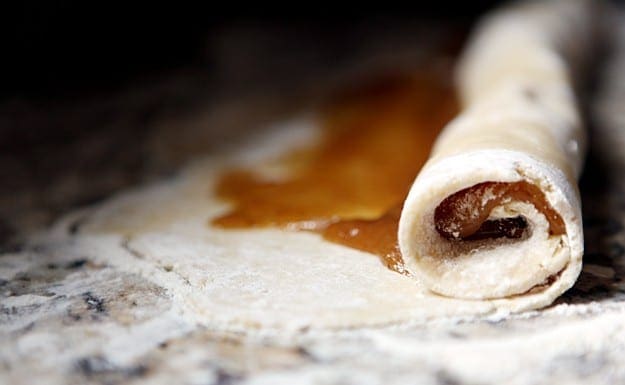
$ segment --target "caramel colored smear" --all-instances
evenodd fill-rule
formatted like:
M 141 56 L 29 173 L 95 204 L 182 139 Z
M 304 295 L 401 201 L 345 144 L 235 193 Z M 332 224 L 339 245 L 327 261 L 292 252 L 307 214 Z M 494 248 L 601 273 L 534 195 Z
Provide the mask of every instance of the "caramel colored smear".
M 402 207 L 398 205 L 377 219 L 373 220 L 342 220 L 331 224 L 321 231 L 325 239 L 357 249 L 369 252 L 381 257 L 383 263 L 390 269 L 401 273 L 405 273 L 401 254 L 397 240 L 398 224 Z
M 282 181 L 268 180 L 250 170 L 231 170 L 222 176 L 216 188 L 218 196 L 232 203 L 232 211 L 214 220 L 212 224 L 227 228 L 241 228 L 273 226 L 295 230 L 312 230 L 321 233 L 327 240 L 379 255 L 388 267 L 402 272 L 401 259 L 396 236 L 401 204 L 418 172 L 427 159 L 433 142 L 440 130 L 457 111 L 447 74 L 430 73 L 418 75 L 385 77 L 363 87 L 350 89 L 336 97 L 323 111 L 324 136 L 320 144 L 308 150 L 293 152 L 280 159 L 280 163 L 293 166 L 294 172 Z
M 487 220 L 490 213 L 494 208 L 508 201 L 517 201 L 530 203 L 548 219 L 551 236 L 565 234 L 565 226 L 561 217 L 548 203 L 543 193 L 537 186 L 525 181 L 511 183 L 497 182 L 488 182 L 480 183 L 452 194 L 441 202 L 435 211 L 435 226 L 440 235 L 448 239 L 469 240 L 506 237 L 511 238 L 520 238 L 528 224 L 523 217 L 505 218 L 494 220 Z

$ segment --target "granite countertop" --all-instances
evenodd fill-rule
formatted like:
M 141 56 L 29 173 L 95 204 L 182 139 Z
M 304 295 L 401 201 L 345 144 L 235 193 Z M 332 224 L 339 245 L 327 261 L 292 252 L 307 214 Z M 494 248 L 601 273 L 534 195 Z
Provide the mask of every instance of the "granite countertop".
M 618 52 L 604 72 L 589 118 L 592 123 L 591 148 L 581 185 L 586 246 L 583 271 L 576 285 L 549 308 L 520 314 L 469 319 L 447 319 L 385 327 L 314 332 L 245 334 L 215 330 L 181 315 L 176 297 L 147 277 L 105 262 L 87 253 L 73 253 L 54 244 L 55 220 L 70 211 L 79 227 L 81 208 L 123 189 L 167 177 L 196 155 L 211 151 L 261 122 L 272 121 L 316 100 L 324 91 L 315 80 L 332 72 L 338 79 L 366 57 L 374 57 L 366 68 L 388 68 L 389 63 L 409 66 L 428 49 L 415 55 L 410 38 L 390 47 L 383 39 L 331 69 L 310 71 L 306 81 L 297 73 L 299 88 L 288 82 L 270 92 L 248 92 L 245 97 L 222 90 L 202 71 L 173 71 L 152 84 L 133 85 L 111 94 L 78 101 L 49 103 L 43 106 L 22 100 L 11 100 L 0 107 L 0 121 L 16 127 L 11 141 L 29 144 L 13 149 L 6 143 L 1 155 L 5 182 L 0 195 L 0 232 L 3 248 L 0 257 L 0 383 L 13 384 L 56 383 L 255 384 L 451 384 L 625 383 L 625 238 L 625 181 L 622 177 L 625 158 L 615 144 L 625 142 L 625 80 L 619 70 L 625 60 Z M 57 134 L 35 143 L 19 135 L 38 125 L 50 125 Z M 62 242 L 72 242 L 72 225 Z M 111 253 L 125 249 L 122 242 Z

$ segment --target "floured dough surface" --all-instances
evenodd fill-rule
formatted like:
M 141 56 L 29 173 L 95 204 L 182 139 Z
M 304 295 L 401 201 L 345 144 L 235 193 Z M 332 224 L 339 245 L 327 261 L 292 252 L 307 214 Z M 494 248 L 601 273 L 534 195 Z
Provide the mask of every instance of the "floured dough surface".
M 79 234 L 69 247 L 91 253 L 95 250 L 105 250 L 109 242 L 123 242 L 126 252 L 115 255 L 96 253 L 102 262 L 118 265 L 125 270 L 140 273 L 171 291 L 178 300 L 185 314 L 208 326 L 229 329 L 269 328 L 273 329 L 332 328 L 421 321 L 437 317 L 492 313 L 496 309 L 491 303 L 454 300 L 430 294 L 417 279 L 399 274 L 386 268 L 377 256 L 325 241 L 319 234 L 272 229 L 225 230 L 212 227 L 209 220 L 228 209 L 228 204 L 212 196 L 212 187 L 222 168 L 251 161 L 244 147 L 233 154 L 196 163 L 175 178 L 152 186 L 122 194 L 96 208 L 82 219 Z M 314 136 L 314 123 L 303 119 L 296 128 L 290 123 L 278 128 L 270 136 L 275 146 L 257 157 L 266 159 Z M 283 149 L 274 143 L 282 143 Z
M 80 216 L 78 234 L 65 246 L 72 253 L 93 255 L 101 263 L 114 265 L 126 271 L 139 274 L 170 292 L 184 315 L 211 328 L 227 330 L 299 330 L 311 328 L 337 328 L 367 326 L 426 321 L 433 318 L 490 314 L 502 308 L 501 302 L 461 300 L 442 297 L 429 292 L 416 277 L 402 275 L 386 268 L 377 256 L 325 241 L 319 234 L 274 229 L 226 230 L 210 226 L 210 220 L 228 210 L 228 204 L 214 197 L 212 187 L 222 171 L 234 165 L 257 163 L 262 159 L 268 162 L 276 155 L 314 139 L 319 133 L 312 119 L 285 123 L 268 134 L 264 152 L 259 150 L 252 156 L 245 146 L 224 156 L 203 160 L 191 165 L 176 177 L 148 187 L 121 194 Z M 77 215 L 71 215 L 56 228 L 61 234 L 67 233 Z M 110 253 L 112 243 L 123 244 L 123 252 Z M 531 302 L 516 304 L 517 310 L 533 306 Z

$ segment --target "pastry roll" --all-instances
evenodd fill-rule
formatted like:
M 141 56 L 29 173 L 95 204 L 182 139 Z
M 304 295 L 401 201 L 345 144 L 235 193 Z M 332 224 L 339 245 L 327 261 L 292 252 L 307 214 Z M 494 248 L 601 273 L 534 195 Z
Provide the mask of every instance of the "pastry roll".
M 586 136 L 576 96 L 577 89 L 595 45 L 598 16 L 597 2 L 578 0 L 538 1 L 518 3 L 497 11 L 481 22 L 468 44 L 457 67 L 457 79 L 462 108 L 462 113 L 442 131 L 433 148 L 430 158 L 414 182 L 403 206 L 398 232 L 399 246 L 407 269 L 421 280 L 433 292 L 450 297 L 481 300 L 518 298 L 522 296 L 540 296 L 546 305 L 573 285 L 581 270 L 583 249 L 581 206 L 577 183 L 583 164 L 586 145 Z

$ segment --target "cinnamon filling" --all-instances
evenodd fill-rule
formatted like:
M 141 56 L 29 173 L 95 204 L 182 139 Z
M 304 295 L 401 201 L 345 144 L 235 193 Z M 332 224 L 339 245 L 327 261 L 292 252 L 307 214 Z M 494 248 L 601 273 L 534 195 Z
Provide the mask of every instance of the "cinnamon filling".
M 401 273 L 405 273 L 398 244 L 397 233 L 402 204 L 416 176 L 428 157 L 432 145 L 439 131 L 457 112 L 448 73 L 436 73 L 386 77 L 362 87 L 342 93 L 324 108 L 324 136 L 317 146 L 287 154 L 278 160 L 292 168 L 294 172 L 283 180 L 267 180 L 248 169 L 232 169 L 223 174 L 216 187 L 216 194 L 233 205 L 231 210 L 211 221 L 213 225 L 225 228 L 279 227 L 297 231 L 313 231 L 321 234 L 326 240 L 377 255 L 388 268 Z M 564 234 L 564 224 L 537 187 L 527 182 L 507 183 L 486 182 L 458 192 L 445 199 L 436 210 L 436 228 L 444 238 L 472 240 L 503 237 L 520 238 L 528 225 L 524 217 L 488 220 L 492 209 L 510 199 L 531 203 L 548 218 L 553 234 Z
M 476 240 L 492 238 L 504 238 L 516 239 L 521 238 L 528 227 L 525 217 L 519 216 L 509 218 L 487 219 L 494 208 L 511 201 L 517 201 L 531 204 L 544 215 L 548 222 L 551 235 L 561 235 L 565 233 L 565 225 L 560 215 L 551 207 L 543 193 L 537 186 L 525 181 L 511 183 L 503 182 L 488 182 L 480 183 L 452 194 L 441 202 L 436 209 L 434 216 L 436 230 L 443 237 L 450 240 Z
M 283 180 L 265 180 L 251 170 L 239 169 L 230 170 L 222 175 L 216 187 L 216 195 L 232 203 L 232 210 L 212 220 L 212 225 L 224 228 L 249 228 L 273 226 L 298 231 L 314 231 L 320 233 L 326 240 L 377 255 L 387 267 L 400 273 L 404 272 L 397 236 L 401 206 L 416 176 L 428 157 L 431 147 L 441 128 L 458 112 L 448 72 L 427 72 L 429 73 L 387 76 L 340 93 L 324 108 L 323 121 L 324 136 L 318 145 L 304 150 L 294 151 L 279 159 L 293 169 L 293 173 Z

